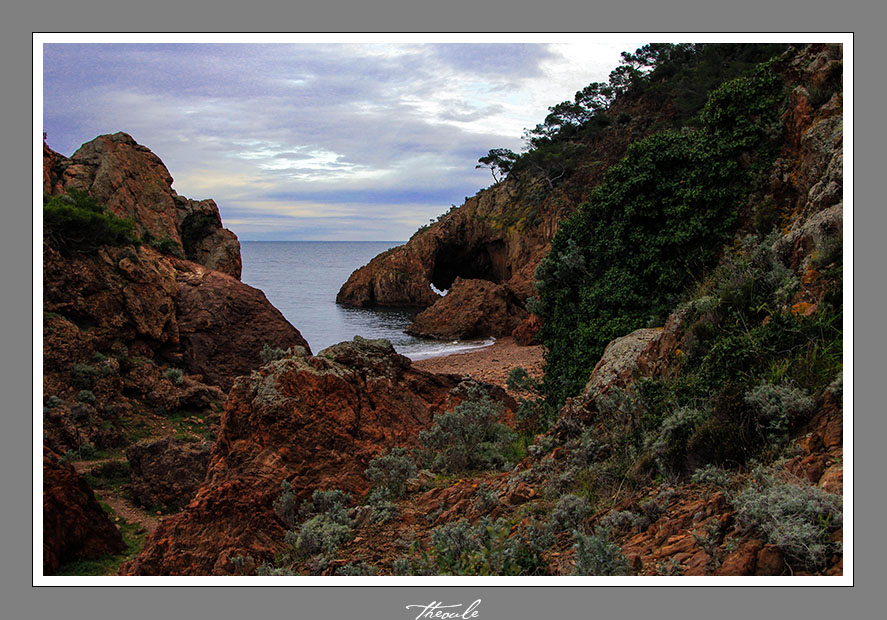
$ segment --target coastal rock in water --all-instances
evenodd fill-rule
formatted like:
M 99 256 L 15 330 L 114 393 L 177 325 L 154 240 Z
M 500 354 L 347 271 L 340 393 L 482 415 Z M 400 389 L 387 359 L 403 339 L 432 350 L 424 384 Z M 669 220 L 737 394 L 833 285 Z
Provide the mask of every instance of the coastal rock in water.
M 83 145 L 69 159 L 57 153 L 44 144 L 43 160 L 43 192 L 49 196 L 63 194 L 71 190 L 84 191 L 116 215 L 134 220 L 138 236 L 148 235 L 157 242 L 167 240 L 180 248 L 182 255 L 209 268 L 223 271 L 239 279 L 241 272 L 240 250 L 236 235 L 223 228 L 218 208 L 212 200 L 194 201 L 179 196 L 172 188 L 173 179 L 162 161 L 146 147 L 138 144 L 129 134 L 119 132 L 111 135 L 102 135 Z
M 107 554 L 119 554 L 126 550 L 126 546 L 118 529 L 98 503 L 87 482 L 68 464 L 60 463 L 57 455 L 44 446 L 43 463 L 43 571 L 45 575 L 55 574 L 60 565 L 68 561 L 97 558 Z
M 209 461 L 210 447 L 208 443 L 194 443 L 172 438 L 165 438 L 154 441 L 143 441 L 129 446 L 126 450 L 126 457 L 129 463 L 131 480 L 130 489 L 133 498 L 144 507 L 164 506 L 169 509 L 177 509 L 186 505 L 191 499 L 204 478 Z
M 397 354 L 388 342 L 358 339 L 332 346 L 314 357 L 297 355 L 272 362 L 237 380 L 229 395 L 204 484 L 184 511 L 167 519 L 150 538 L 141 554 L 122 568 L 122 574 L 153 575 L 232 574 L 231 557 L 251 555 L 259 562 L 269 560 L 284 547 L 286 525 L 272 507 L 281 492 L 281 482 L 290 481 L 298 504 L 310 496 L 315 489 L 341 489 L 358 497 L 370 488 L 364 472 L 370 460 L 394 446 L 414 445 L 419 430 L 429 427 L 435 415 L 452 408 L 460 400 L 459 377 L 427 373 L 413 368 L 409 359 Z
M 414 317 L 413 321 L 405 331 L 411 335 L 444 339 L 463 339 L 490 336 L 498 337 L 509 335 L 527 315 L 522 305 L 511 291 L 503 285 L 480 279 L 468 280 L 457 277 L 450 288 L 447 295 L 439 299 L 436 303 Z

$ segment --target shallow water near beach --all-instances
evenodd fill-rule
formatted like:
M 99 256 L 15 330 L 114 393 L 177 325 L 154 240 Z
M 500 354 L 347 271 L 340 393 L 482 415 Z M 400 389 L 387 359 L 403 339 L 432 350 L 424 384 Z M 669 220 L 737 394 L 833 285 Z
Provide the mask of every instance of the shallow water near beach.
M 493 340 L 444 342 L 413 337 L 403 333 L 415 311 L 410 309 L 357 309 L 338 306 L 335 302 L 337 292 L 354 270 L 366 264 L 379 253 L 399 245 L 403 242 L 333 242 L 279 241 L 269 242 L 241 241 L 241 252 L 243 264 L 242 281 L 263 291 L 268 299 L 301 333 L 315 353 L 333 344 L 352 339 L 356 335 L 372 339 L 387 338 L 399 353 L 416 360 L 467 351 L 492 344 Z

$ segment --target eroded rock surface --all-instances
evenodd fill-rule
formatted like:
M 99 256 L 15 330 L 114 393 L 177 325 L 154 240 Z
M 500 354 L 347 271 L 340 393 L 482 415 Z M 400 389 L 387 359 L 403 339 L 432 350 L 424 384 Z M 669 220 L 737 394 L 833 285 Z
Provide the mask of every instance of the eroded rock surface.
M 143 553 L 122 568 L 124 574 L 229 574 L 234 570 L 230 557 L 252 555 L 257 561 L 268 560 L 284 547 L 285 525 L 272 508 L 283 480 L 289 481 L 300 503 L 316 489 L 341 489 L 359 497 L 370 487 L 364 472 L 370 460 L 391 447 L 414 444 L 419 430 L 430 426 L 434 415 L 452 408 L 460 400 L 459 377 L 432 374 L 414 369 L 408 359 L 396 353 L 388 342 L 358 339 L 332 346 L 313 357 L 297 355 L 272 362 L 236 382 L 226 402 L 219 437 L 213 449 L 206 480 L 185 510 L 165 521 L 147 543 Z
M 177 509 L 187 505 L 202 482 L 209 462 L 210 444 L 205 442 L 199 443 L 188 442 L 172 438 L 164 438 L 156 441 L 145 441 L 130 445 L 126 450 L 126 457 L 129 463 L 131 480 L 130 491 L 137 503 L 146 508 L 163 507 L 170 509 Z

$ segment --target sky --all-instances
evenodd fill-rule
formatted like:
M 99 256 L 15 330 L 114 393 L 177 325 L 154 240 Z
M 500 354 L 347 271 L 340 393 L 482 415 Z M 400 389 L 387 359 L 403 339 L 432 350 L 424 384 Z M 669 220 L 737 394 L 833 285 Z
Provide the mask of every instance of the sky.
M 215 199 L 225 225 L 243 240 L 406 240 L 419 227 L 493 182 L 489 169 L 476 169 L 477 159 L 493 148 L 523 149 L 522 132 L 544 120 L 549 107 L 573 97 L 576 91 L 593 81 L 606 81 L 624 51 L 633 51 L 650 41 L 625 35 L 618 40 L 590 35 L 552 42 L 462 43 L 383 42 L 254 44 L 250 43 L 45 43 L 43 47 L 43 127 L 50 147 L 67 156 L 98 135 L 124 131 L 161 158 L 174 178 L 174 190 L 192 199 Z

